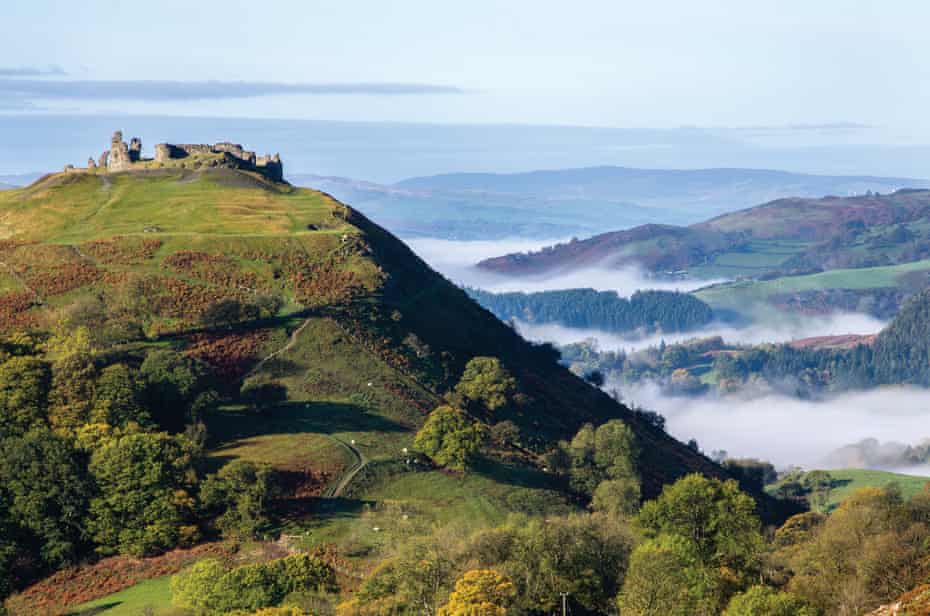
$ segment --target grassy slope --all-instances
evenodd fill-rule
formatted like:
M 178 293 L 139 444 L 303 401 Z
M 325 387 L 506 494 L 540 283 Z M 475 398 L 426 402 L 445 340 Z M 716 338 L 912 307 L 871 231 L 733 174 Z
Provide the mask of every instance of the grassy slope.
M 835 469 L 827 471 L 833 479 L 833 486 L 828 495 L 823 511 L 829 512 L 833 510 L 857 491 L 864 488 L 884 488 L 893 483 L 899 488 L 903 498 L 908 499 L 925 489 L 930 477 L 910 475 L 887 471 L 871 469 Z M 766 487 L 767 491 L 772 494 L 777 492 L 780 484 L 776 483 Z
M 830 491 L 827 507 L 833 509 L 857 490 L 866 487 L 883 487 L 895 482 L 900 488 L 903 496 L 906 499 L 921 491 L 930 478 L 869 469 L 843 469 L 828 471 L 837 485 Z
M 124 590 L 96 600 L 72 607 L 68 616 L 96 616 L 97 614 L 109 616 L 138 616 L 145 613 L 145 609 L 151 609 L 151 616 L 172 616 L 180 612 L 171 607 L 170 576 L 165 576 L 144 581 Z
M 690 471 L 721 476 L 722 470 L 672 438 L 638 421 L 629 411 L 556 364 L 550 355 L 526 342 L 420 260 L 401 242 L 363 217 L 321 193 L 266 183 L 253 175 L 234 171 L 161 170 L 127 174 L 50 176 L 25 189 L 0 193 L 0 230 L 14 241 L 1 246 L 12 285 L 28 286 L 83 258 L 102 275 L 64 292 L 41 292 L 43 303 L 27 311 L 40 327 L 54 321 L 54 308 L 93 294 L 116 298 L 122 275 L 143 278 L 170 295 L 167 314 L 154 302 L 144 301 L 155 337 L 141 343 L 196 351 L 198 336 L 207 335 L 238 343 L 257 331 L 262 336 L 246 359 L 254 366 L 261 357 L 278 353 L 252 376 L 274 380 L 288 387 L 288 400 L 258 416 L 235 404 L 207 418 L 212 457 L 216 464 L 236 457 L 271 463 L 292 477 L 296 486 L 282 531 L 308 534 L 308 543 L 339 539 L 356 548 L 362 567 L 393 541 L 455 519 L 471 524 L 500 521 L 511 511 L 558 513 L 574 508 L 557 490 L 558 482 L 526 458 L 514 465 L 492 460 L 464 478 L 437 471 L 412 473 L 400 460 L 402 447 L 410 447 L 416 428 L 458 378 L 467 360 L 478 355 L 496 355 L 515 375 L 533 404 L 507 417 L 520 425 L 527 442 L 539 446 L 570 435 L 584 422 L 618 417 L 630 422 L 642 445 L 640 464 L 645 496 L 655 496 L 663 485 Z M 234 330 L 202 331 L 190 306 L 201 291 L 211 297 L 250 297 L 257 292 L 281 294 L 288 301 L 279 318 Z M 115 237 L 155 239 L 161 243 L 152 255 L 97 260 L 88 241 Z M 312 484 L 322 479 L 332 486 L 342 472 L 357 462 L 345 444 L 352 441 L 368 463 L 344 498 L 320 501 Z M 173 269 L 171 259 L 190 252 L 225 259 L 211 271 Z M 246 284 L 225 281 L 219 274 L 247 275 Z M 774 514 L 770 501 L 763 501 L 768 517 Z
M 865 289 L 895 287 L 901 275 L 909 272 L 930 270 L 930 260 L 924 260 L 899 265 L 852 269 L 838 269 L 810 275 L 783 277 L 771 280 L 758 281 L 748 280 L 712 286 L 695 292 L 695 295 L 715 308 L 726 308 L 737 309 L 753 303 L 764 303 L 770 295 L 811 290 L 836 288 L 849 289 Z

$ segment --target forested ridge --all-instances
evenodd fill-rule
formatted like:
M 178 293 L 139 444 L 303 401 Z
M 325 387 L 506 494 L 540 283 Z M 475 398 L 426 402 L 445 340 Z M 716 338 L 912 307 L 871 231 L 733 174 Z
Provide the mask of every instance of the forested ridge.
M 494 293 L 478 289 L 467 289 L 468 293 L 483 306 L 505 321 L 515 319 L 536 323 L 557 323 L 569 327 L 592 329 L 621 333 L 640 331 L 647 333 L 658 331 L 672 332 L 693 330 L 713 320 L 713 311 L 707 304 L 691 295 L 677 292 L 649 290 L 635 292 L 629 299 L 621 297 L 614 291 L 599 291 L 592 289 L 577 289 L 546 291 L 533 293 L 516 292 Z

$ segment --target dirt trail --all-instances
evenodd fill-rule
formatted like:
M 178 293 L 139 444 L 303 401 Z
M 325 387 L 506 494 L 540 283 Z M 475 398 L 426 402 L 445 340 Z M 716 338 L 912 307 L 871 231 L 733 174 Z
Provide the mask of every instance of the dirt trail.
M 345 448 L 355 458 L 355 462 L 346 471 L 343 475 L 339 483 L 327 489 L 322 495 L 325 498 L 335 498 L 340 497 L 351 482 L 364 467 L 368 464 L 368 460 L 353 444 L 345 442 L 334 437 L 329 437 L 333 440 Z
M 314 317 L 310 316 L 289 336 L 287 343 L 283 346 L 260 360 L 243 378 L 243 380 L 253 375 L 259 371 L 270 361 L 294 348 L 302 331 L 306 328 Z

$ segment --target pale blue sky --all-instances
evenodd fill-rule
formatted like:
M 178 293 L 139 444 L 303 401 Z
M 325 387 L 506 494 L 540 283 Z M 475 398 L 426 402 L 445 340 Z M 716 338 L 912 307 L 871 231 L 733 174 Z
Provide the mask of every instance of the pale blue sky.
M 640 127 L 785 125 L 848 122 L 880 126 L 897 141 L 929 138 L 927 102 L 930 98 L 930 3 L 922 1 L 812 0 L 620 1 L 470 0 L 466 2 L 313 0 L 160 0 L 153 2 L 98 0 L 6 0 L 0 10 L 0 109 L 17 112 L 24 108 L 87 112 L 123 112 L 351 120 L 453 122 L 457 123 L 502 122 Z M 163 97 L 151 84 L 66 84 L 70 81 L 166 80 L 188 82 L 245 81 L 234 91 L 226 84 L 200 84 L 193 95 L 186 84 L 165 84 Z M 23 75 L 33 69 L 57 73 L 59 68 L 68 75 Z M 349 92 L 331 93 L 327 84 L 342 84 Z M 275 95 L 230 98 L 235 93 Z

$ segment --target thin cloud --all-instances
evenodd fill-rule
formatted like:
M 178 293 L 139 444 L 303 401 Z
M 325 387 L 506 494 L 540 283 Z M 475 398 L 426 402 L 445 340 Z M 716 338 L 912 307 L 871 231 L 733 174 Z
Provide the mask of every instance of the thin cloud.
M 24 101 L 65 99 L 80 100 L 134 100 L 157 101 L 183 101 L 251 98 L 275 95 L 299 94 L 310 95 L 408 95 L 463 94 L 465 90 L 452 86 L 435 84 L 382 82 L 378 83 L 304 83 L 225 81 L 176 81 L 142 80 L 113 81 L 103 80 L 56 80 L 0 78 L 0 97 L 17 98 Z
M 4 67 L 0 66 L 0 77 L 29 77 L 52 76 L 62 76 L 67 75 L 63 68 L 57 65 L 50 65 L 44 68 L 38 67 Z

